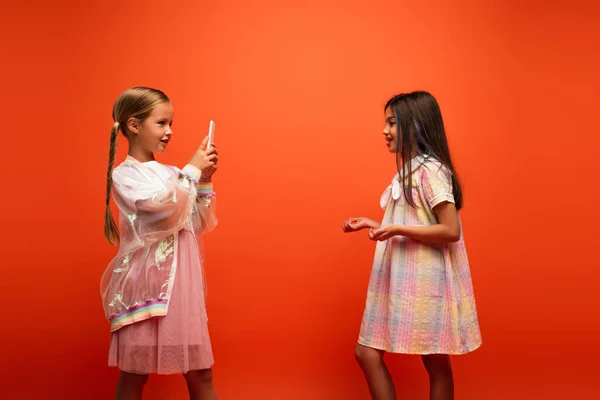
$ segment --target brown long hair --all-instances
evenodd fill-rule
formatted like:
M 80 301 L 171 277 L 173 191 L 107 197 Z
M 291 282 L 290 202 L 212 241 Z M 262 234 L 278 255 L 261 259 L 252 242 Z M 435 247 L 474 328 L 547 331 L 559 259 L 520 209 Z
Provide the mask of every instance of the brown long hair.
M 451 159 L 450 152 L 440 108 L 437 101 L 430 93 L 423 91 L 416 91 L 410 93 L 393 96 L 386 104 L 384 110 L 391 108 L 397 123 L 398 135 L 396 157 L 397 168 L 400 176 L 406 178 L 401 180 L 404 193 L 408 203 L 412 206 L 416 206 L 412 197 L 412 173 L 411 160 L 415 153 L 433 157 L 449 170 L 452 175 L 453 194 L 457 210 L 461 209 L 463 205 L 462 189 L 455 169 Z M 404 182 L 408 179 L 408 185 Z
M 108 167 L 106 179 L 106 193 L 105 202 L 106 208 L 105 212 L 104 235 L 108 242 L 114 245 L 119 244 L 119 232 L 110 209 L 110 200 L 112 188 L 112 175 L 114 166 L 118 134 L 120 130 L 127 138 L 127 123 L 130 118 L 134 118 L 141 122 L 147 119 L 155 107 L 160 104 L 170 102 L 169 98 L 160 90 L 144 87 L 134 87 L 127 90 L 120 95 L 114 103 L 112 115 L 114 123 L 111 131 Z

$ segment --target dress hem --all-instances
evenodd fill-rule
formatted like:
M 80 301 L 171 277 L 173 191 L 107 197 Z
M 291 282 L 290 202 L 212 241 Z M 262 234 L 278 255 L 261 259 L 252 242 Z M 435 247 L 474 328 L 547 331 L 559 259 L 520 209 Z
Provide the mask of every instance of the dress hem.
M 464 355 L 472 352 L 480 348 L 482 344 L 481 342 L 472 348 L 461 352 L 460 351 L 446 352 L 417 351 L 396 351 L 390 350 L 384 346 L 376 346 L 371 344 L 367 344 L 365 341 L 358 340 L 358 344 L 367 347 L 383 351 L 389 353 L 395 354 L 418 355 L 432 355 L 436 354 L 447 355 Z
M 149 372 L 129 371 L 119 367 L 118 365 L 108 364 L 109 368 L 117 368 L 119 371 L 132 374 L 141 375 L 184 375 L 190 372 L 196 371 L 200 371 L 212 369 L 215 364 L 214 361 L 211 365 L 205 368 L 197 368 L 186 370 L 171 372 L 157 372 L 153 371 Z

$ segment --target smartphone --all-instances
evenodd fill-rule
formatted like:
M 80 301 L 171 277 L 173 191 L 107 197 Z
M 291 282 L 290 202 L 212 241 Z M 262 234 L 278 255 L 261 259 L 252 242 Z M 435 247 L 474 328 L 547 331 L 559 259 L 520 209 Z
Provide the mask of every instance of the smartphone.
M 214 141 L 214 137 L 215 125 L 214 121 L 211 120 L 209 125 L 208 140 L 208 141 L 206 149 L 208 150 L 211 146 Z

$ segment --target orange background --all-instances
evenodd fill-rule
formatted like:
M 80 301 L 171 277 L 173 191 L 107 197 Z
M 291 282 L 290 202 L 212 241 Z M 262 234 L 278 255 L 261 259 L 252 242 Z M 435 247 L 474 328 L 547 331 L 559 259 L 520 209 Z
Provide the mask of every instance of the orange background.
M 364 304 L 374 247 L 364 234 L 344 235 L 340 227 L 344 218 L 358 214 L 380 219 L 379 196 L 394 174 L 394 157 L 388 154 L 381 134 L 384 102 L 396 92 L 426 88 L 439 99 L 466 197 L 463 220 L 484 341 L 480 351 L 453 359 L 458 399 L 595 399 L 600 337 L 597 304 L 599 273 L 597 238 L 599 73 L 597 6 L 581 2 L 501 1 L 424 2 L 420 1 L 235 1 L 179 2 L 95 0 L 1 4 L 2 98 L 2 280 L 3 318 L 0 398 L 7 399 L 112 399 L 118 372 L 106 366 L 109 335 L 99 296 L 99 278 L 115 252 L 102 237 L 104 190 L 112 103 L 125 88 L 139 84 L 162 88 L 172 99 L 176 109 L 175 140 L 160 161 L 184 165 L 214 118 L 222 165 L 216 177 L 220 226 L 206 238 L 210 327 L 215 357 L 215 383 L 220 399 L 367 399 L 367 388 L 353 355 Z M 427 376 L 417 357 L 394 356 L 386 358 L 403 399 L 427 398 Z M 183 378 L 152 376 L 145 399 L 186 398 Z M 121 139 L 118 160 L 125 156 L 126 142 Z

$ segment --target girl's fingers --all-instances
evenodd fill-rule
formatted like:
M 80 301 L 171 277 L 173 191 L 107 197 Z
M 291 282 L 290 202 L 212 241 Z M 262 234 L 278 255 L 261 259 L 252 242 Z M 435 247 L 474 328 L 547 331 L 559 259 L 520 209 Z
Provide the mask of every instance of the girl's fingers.
M 205 136 L 201 144 L 201 147 L 204 149 L 206 149 L 206 147 L 208 140 L 208 136 L 209 135 Z

